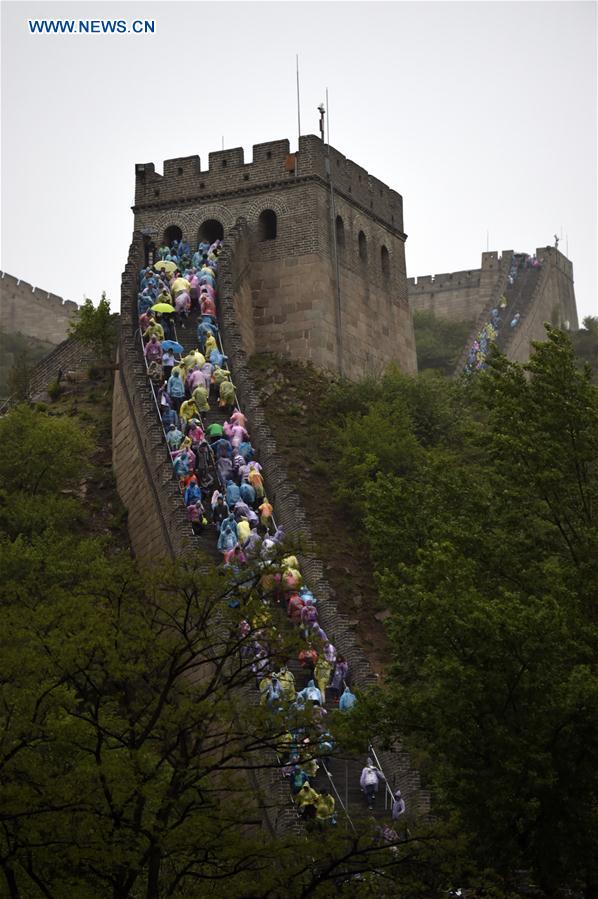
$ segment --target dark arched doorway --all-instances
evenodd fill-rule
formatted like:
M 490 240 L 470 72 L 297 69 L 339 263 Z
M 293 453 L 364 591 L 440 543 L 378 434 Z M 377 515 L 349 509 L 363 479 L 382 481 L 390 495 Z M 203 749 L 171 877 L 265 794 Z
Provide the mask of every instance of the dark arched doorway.
M 222 240 L 224 236 L 224 231 L 222 223 L 214 219 L 208 219 L 202 223 L 199 229 L 198 236 L 199 242 L 207 242 L 211 244 L 217 240 Z
M 261 212 L 258 219 L 258 239 L 261 241 L 272 240 L 277 238 L 277 217 L 275 212 L 269 208 Z
M 340 215 L 336 215 L 335 226 L 336 239 L 337 247 L 340 253 L 344 252 L 345 246 L 345 231 L 343 219 Z
M 358 243 L 359 257 L 363 262 L 367 262 L 368 253 L 367 252 L 367 240 L 365 235 L 363 231 L 360 231 L 358 235 Z
M 385 278 L 388 278 L 390 274 L 390 261 L 389 252 L 386 246 L 382 245 L 380 253 L 381 257 L 381 265 L 382 273 Z
M 182 233 L 181 228 L 175 225 L 171 225 L 165 230 L 164 235 L 164 244 L 170 247 L 175 240 L 179 242 L 182 238 Z

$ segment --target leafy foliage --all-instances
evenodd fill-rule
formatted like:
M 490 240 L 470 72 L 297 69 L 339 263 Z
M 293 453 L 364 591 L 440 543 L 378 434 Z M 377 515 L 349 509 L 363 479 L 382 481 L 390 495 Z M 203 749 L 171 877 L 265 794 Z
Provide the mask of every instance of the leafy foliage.
M 472 321 L 452 321 L 435 316 L 432 311 L 414 311 L 413 318 L 418 366 L 420 371 L 431 369 L 447 375 L 452 374 L 458 358 L 464 347 L 473 325 Z
M 575 352 L 578 359 L 581 363 L 590 365 L 592 369 L 594 383 L 598 383 L 598 317 L 587 316 L 583 321 L 583 328 L 573 332 L 571 336 Z
M 349 482 L 357 513 L 370 543 L 382 600 L 394 611 L 389 627 L 396 651 L 387 705 L 369 708 L 385 730 L 402 734 L 430 781 L 437 810 L 459 827 L 478 872 L 491 870 L 506 887 L 515 869 L 528 870 L 547 896 L 561 887 L 580 887 L 588 897 L 598 888 L 598 868 L 593 850 L 598 836 L 598 630 L 595 610 L 598 576 L 598 394 L 587 370 L 579 371 L 569 336 L 549 328 L 547 342 L 538 344 L 528 365 L 513 364 L 497 354 L 487 372 L 470 383 L 412 382 L 393 373 L 368 405 L 347 416 L 338 436 L 340 498 L 346 502 Z M 423 425 L 417 415 L 427 407 Z
M 31 368 L 54 348 L 54 344 L 18 333 L 7 333 L 0 330 L 0 358 L 3 362 L 0 366 L 0 397 L 14 396 L 18 401 L 27 398 Z
M 79 308 L 69 329 L 69 335 L 76 338 L 96 351 L 100 359 L 106 362 L 110 361 L 114 353 L 116 337 L 116 324 L 118 316 L 110 312 L 110 301 L 106 298 L 106 294 L 102 292 L 102 296 L 96 308 L 91 299 L 87 298 L 82 307 Z
M 82 477 L 90 475 L 93 437 L 73 419 L 18 406 L 0 421 L 0 565 L 4 576 L 0 588 L 0 822 L 0 891 L 14 897 L 56 897 L 261 896 L 352 896 L 358 882 L 361 896 L 412 896 L 441 889 L 445 878 L 441 864 L 429 860 L 448 839 L 442 831 L 411 839 L 394 852 L 382 847 L 370 821 L 361 822 L 356 832 L 342 825 L 319 832 L 292 829 L 277 835 L 264 827 L 264 812 L 279 813 L 277 752 L 288 747 L 287 721 L 257 704 L 249 647 L 259 632 L 283 659 L 296 648 L 268 612 L 256 587 L 262 571 L 249 569 L 243 582 L 243 611 L 228 605 L 231 590 L 241 588 L 200 560 L 140 568 L 105 537 L 92 534 L 88 505 L 79 489 Z M 309 715 L 297 712 L 296 723 L 317 740 Z M 251 623 L 249 633 L 238 628 L 241 614 Z

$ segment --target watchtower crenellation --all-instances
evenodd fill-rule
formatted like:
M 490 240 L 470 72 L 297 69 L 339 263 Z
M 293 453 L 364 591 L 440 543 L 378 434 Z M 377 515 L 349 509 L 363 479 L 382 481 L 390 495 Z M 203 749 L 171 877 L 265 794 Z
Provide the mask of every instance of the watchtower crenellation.
M 238 300 L 246 351 L 263 349 L 313 361 L 318 366 L 338 370 L 352 377 L 380 370 L 392 360 L 410 372 L 416 370 L 415 347 L 406 286 L 402 196 L 313 134 L 300 137 L 298 152 L 292 153 L 287 139 L 253 145 L 253 161 L 246 163 L 242 147 L 210 152 L 205 170 L 198 155 L 165 160 L 161 175 L 152 163 L 136 165 L 135 226 L 159 244 L 180 235 L 192 245 L 205 237 L 230 233 L 239 219 L 246 221 L 251 273 L 248 291 L 239 291 Z M 356 345 L 364 346 L 363 352 L 355 353 Z
M 137 164 L 136 169 L 136 184 L 135 209 L 150 205 L 157 208 L 175 199 L 183 200 L 223 193 L 227 194 L 254 189 L 261 185 L 294 180 L 297 176 L 318 178 L 328 183 L 330 172 L 335 189 L 398 232 L 403 230 L 402 196 L 331 146 L 329 150 L 315 134 L 300 137 L 298 154 L 291 154 L 289 140 L 279 140 L 253 145 L 253 162 L 245 164 L 243 147 L 210 152 L 208 169 L 202 170 L 200 157 L 196 155 L 165 160 L 162 175 L 156 172 L 154 163 Z

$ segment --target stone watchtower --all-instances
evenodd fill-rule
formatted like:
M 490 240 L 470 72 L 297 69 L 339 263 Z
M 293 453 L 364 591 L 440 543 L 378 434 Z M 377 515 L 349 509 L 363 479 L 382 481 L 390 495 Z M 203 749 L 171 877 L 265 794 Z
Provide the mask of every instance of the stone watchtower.
M 210 153 L 208 169 L 203 171 L 198 155 L 164 161 L 163 175 L 156 173 L 154 164 L 136 165 L 135 229 L 152 234 L 156 244 L 182 237 L 195 248 L 199 240 L 226 237 L 240 218 L 246 220 L 248 241 L 244 271 L 237 270 L 235 305 L 246 352 L 269 351 L 312 362 L 318 367 L 338 371 L 353 379 L 368 373 L 379 373 L 388 362 L 395 362 L 408 372 L 416 371 L 416 355 L 406 282 L 402 197 L 314 135 L 304 136 L 299 139 L 299 151 L 291 155 L 287 139 L 253 146 L 253 162 L 245 164 L 242 147 Z

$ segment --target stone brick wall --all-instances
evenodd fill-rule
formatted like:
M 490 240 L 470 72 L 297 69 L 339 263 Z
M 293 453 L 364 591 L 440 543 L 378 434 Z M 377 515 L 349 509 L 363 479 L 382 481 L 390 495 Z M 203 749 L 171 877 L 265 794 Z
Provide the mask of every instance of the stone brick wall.
M 115 378 L 113 408 L 113 463 L 118 491 L 128 512 L 128 529 L 134 553 L 140 559 L 180 558 L 186 554 L 198 554 L 199 542 L 194 535 L 186 516 L 147 379 L 145 367 L 136 333 L 137 273 L 143 262 L 143 242 L 140 234 L 135 231 L 122 281 L 121 300 L 121 324 L 119 344 L 119 363 Z M 257 793 L 264 799 L 263 807 L 266 825 L 273 831 L 287 831 L 295 826 L 296 816 L 289 802 L 287 785 L 283 782 L 278 769 L 265 768 L 251 774 Z M 269 757 L 263 764 L 271 764 Z
M 57 380 L 60 372 L 62 380 L 66 378 L 69 372 L 80 374 L 85 372 L 96 363 L 95 352 L 74 338 L 69 338 L 61 343 L 34 366 L 29 383 L 29 394 L 32 400 L 44 395 L 50 383 Z
M 115 377 L 113 407 L 113 461 L 118 491 L 129 513 L 129 532 L 134 553 L 140 559 L 179 555 L 192 551 L 198 547 L 183 507 L 164 440 L 162 428 L 148 383 L 136 322 L 137 273 L 143 261 L 141 235 L 135 234 L 122 280 L 121 303 L 121 323 L 117 371 Z
M 331 147 L 329 153 L 317 136 L 302 136 L 298 154 L 290 156 L 288 140 L 254 146 L 254 162 L 245 165 L 242 148 L 210 154 L 209 169 L 203 172 L 198 156 L 165 161 L 163 176 L 156 173 L 153 164 L 137 165 L 135 219 L 137 229 L 152 233 L 159 244 L 169 226 L 177 226 L 192 246 L 196 246 L 200 229 L 207 220 L 217 219 L 227 235 L 240 217 L 248 223 L 244 238 L 248 263 L 235 296 L 244 346 L 250 353 L 255 348 L 281 353 L 357 378 L 394 362 L 410 373 L 416 370 L 415 345 L 406 284 L 402 197 Z M 259 216 L 265 210 L 272 210 L 278 219 L 276 239 L 260 239 Z M 340 302 L 337 296 L 336 234 L 342 235 L 339 257 Z
M 236 282 L 237 245 L 246 239 L 247 223 L 240 221 L 229 234 L 219 264 L 219 290 L 221 317 L 221 332 L 241 407 L 249 419 L 252 443 L 263 469 L 269 498 L 273 503 L 277 523 L 285 528 L 286 533 L 300 540 L 303 548 L 298 554 L 302 571 L 309 586 L 318 597 L 319 619 L 328 636 L 349 662 L 354 682 L 360 689 L 376 683 L 376 678 L 351 626 L 324 574 L 324 564 L 314 553 L 314 542 L 306 512 L 289 478 L 287 464 L 292 464 L 292 460 L 285 460 L 280 455 L 260 404 L 258 392 L 247 363 L 248 356 L 243 346 L 243 338 L 235 314 L 234 286 Z M 386 776 L 395 780 L 405 796 L 411 809 L 427 815 L 429 808 L 429 794 L 422 790 L 418 774 L 411 766 L 408 755 L 399 744 L 393 753 L 379 753 Z
M 141 207 L 173 211 L 169 208 L 175 204 L 185 205 L 194 203 L 205 207 L 222 196 L 253 194 L 259 191 L 275 192 L 275 188 L 307 178 L 318 179 L 327 183 L 329 166 L 325 144 L 316 135 L 305 135 L 299 138 L 299 151 L 291 157 L 289 140 L 277 140 L 253 146 L 253 161 L 245 164 L 243 147 L 209 153 L 209 169 L 203 170 L 198 155 L 165 160 L 163 175 L 156 173 L 154 163 L 136 165 L 135 211 Z M 330 151 L 330 170 L 339 193 L 364 212 L 398 232 L 403 232 L 403 209 L 401 196 L 331 146 Z M 197 226 L 192 239 L 197 240 Z
M 481 269 L 407 279 L 411 310 L 429 310 L 439 317 L 455 321 L 476 320 L 455 370 L 458 374 L 462 371 L 469 348 L 480 329 L 490 319 L 490 310 L 496 305 L 507 284 L 507 277 L 513 250 L 503 250 L 501 254 L 488 252 L 482 254 Z M 542 273 L 532 299 L 521 313 L 521 323 L 500 347 L 513 360 L 528 361 L 532 342 L 545 339 L 544 323 L 548 322 L 566 329 L 577 330 L 578 322 L 574 288 L 572 263 L 554 247 L 536 248 L 535 255 L 544 261 Z
M 502 256 L 495 252 L 486 252 L 482 254 L 482 264 L 480 269 L 468 270 L 409 278 L 407 282 L 409 300 L 412 311 L 431 311 L 438 317 L 454 321 L 470 321 L 478 318 L 487 304 L 502 270 L 501 259 L 505 254 L 510 255 L 513 251 L 503 251 Z
M 536 249 L 536 255 L 544 260 L 543 269 L 527 310 L 521 310 L 521 318 L 519 326 L 511 331 L 503 349 L 512 360 L 524 362 L 529 359 L 532 341 L 543 341 L 546 337 L 545 322 L 569 330 L 578 330 L 578 320 L 574 292 L 572 263 L 554 247 L 546 247 Z
M 4 272 L 0 272 L 0 291 L 2 315 L 1 320 L 2 329 L 6 334 L 19 333 L 57 344 L 66 339 L 69 324 L 78 307 L 76 303 L 63 299 Z
M 188 525 L 164 444 L 162 432 L 147 383 L 145 368 L 136 338 L 136 273 L 143 260 L 142 236 L 136 231 L 122 282 L 122 316 L 118 370 L 115 381 L 113 420 L 113 459 L 118 491 L 129 512 L 129 531 L 135 554 L 140 557 L 175 556 L 197 551 L 198 544 Z M 318 596 L 322 626 L 350 663 L 354 683 L 361 689 L 377 681 L 346 615 L 339 608 L 333 592 L 324 575 L 324 564 L 313 552 L 314 543 L 304 508 L 288 477 L 287 463 L 278 452 L 275 441 L 267 425 L 247 363 L 245 323 L 238 320 L 238 287 L 245 289 L 249 240 L 247 223 L 241 222 L 230 231 L 219 265 L 219 287 L 221 314 L 221 333 L 242 408 L 249 417 L 252 441 L 264 470 L 268 494 L 274 505 L 276 519 L 291 536 L 299 538 L 304 546 L 299 557 L 306 581 Z M 403 791 L 411 811 L 428 814 L 429 794 L 421 789 L 419 777 L 402 747 L 398 744 L 395 752 L 379 753 L 386 775 Z M 287 789 L 277 771 L 265 770 L 255 775 L 258 788 L 282 810 L 274 821 L 270 815 L 269 826 L 280 830 L 293 827 L 296 819 L 289 805 Z

